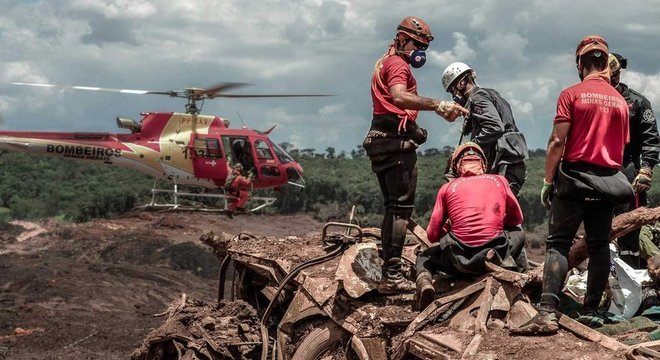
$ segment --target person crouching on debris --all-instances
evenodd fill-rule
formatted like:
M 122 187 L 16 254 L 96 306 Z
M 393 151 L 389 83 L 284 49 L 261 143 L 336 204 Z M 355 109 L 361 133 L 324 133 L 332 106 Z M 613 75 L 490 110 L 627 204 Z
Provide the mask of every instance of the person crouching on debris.
M 538 312 L 531 320 L 510 331 L 514 334 L 555 334 L 558 330 L 557 310 L 559 298 L 568 270 L 568 254 L 579 227 L 583 222 L 589 256 L 587 286 L 581 314 L 587 318 L 597 317 L 597 310 L 608 281 L 610 266 L 609 240 L 614 204 L 630 202 L 634 196 L 633 190 L 626 178 L 620 171 L 623 159 L 624 147 L 629 141 L 629 116 L 626 101 L 610 84 L 607 43 L 601 36 L 591 35 L 582 39 L 576 49 L 576 63 L 581 82 L 565 89 L 561 92 L 557 101 L 557 109 L 547 147 L 543 185 L 541 191 L 541 203 L 550 211 L 541 297 Z
M 237 163 L 232 167 L 228 167 L 228 175 L 225 184 L 225 191 L 231 196 L 227 211 L 228 215 L 231 219 L 236 211 L 244 211 L 244 207 L 248 199 L 249 192 L 247 191 L 252 183 L 251 177 L 243 177 L 243 166 L 241 163 Z
M 491 249 L 495 250 L 496 255 L 493 262 L 525 273 L 528 268 L 527 259 L 524 250 L 525 236 L 521 227 L 523 216 L 520 206 L 506 178 L 500 175 L 485 174 L 487 167 L 486 157 L 479 145 L 472 142 L 467 142 L 456 149 L 450 159 L 450 171 L 454 178 L 439 189 L 427 231 L 429 241 L 440 243 L 423 251 L 416 259 L 417 279 L 417 303 L 420 310 L 429 305 L 434 299 L 435 291 L 432 282 L 432 274 L 440 271 L 453 276 L 479 275 L 486 272 L 485 263 L 486 253 Z

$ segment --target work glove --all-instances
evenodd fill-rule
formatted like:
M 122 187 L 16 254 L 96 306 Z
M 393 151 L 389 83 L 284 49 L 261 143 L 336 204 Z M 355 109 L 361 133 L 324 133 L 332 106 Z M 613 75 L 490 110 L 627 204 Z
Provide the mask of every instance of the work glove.
M 455 102 L 453 101 L 440 101 L 438 105 L 435 110 L 436 114 L 446 119 L 447 121 L 452 122 L 456 120 L 460 116 L 464 116 L 470 113 L 469 111 Z
M 639 171 L 638 175 L 634 179 L 632 184 L 633 188 L 636 193 L 640 193 L 645 192 L 649 190 L 651 186 L 652 176 L 653 174 L 651 169 L 647 167 L 642 167 Z
M 541 190 L 541 202 L 543 206 L 546 210 L 550 210 L 551 200 L 551 196 L 554 190 L 554 184 L 553 182 L 547 183 L 544 178 L 543 182 L 543 186 Z

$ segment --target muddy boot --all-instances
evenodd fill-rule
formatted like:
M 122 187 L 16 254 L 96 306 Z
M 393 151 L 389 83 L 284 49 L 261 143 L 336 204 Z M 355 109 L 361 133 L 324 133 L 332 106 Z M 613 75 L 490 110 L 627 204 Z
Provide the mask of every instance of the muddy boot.
M 516 328 L 511 328 L 510 333 L 514 335 L 549 335 L 557 333 L 559 328 L 557 319 L 555 313 L 541 310 L 530 320 Z
M 516 328 L 511 328 L 510 333 L 516 335 L 549 335 L 557 333 L 559 327 L 556 315 L 556 310 L 559 303 L 559 298 L 556 294 L 550 293 L 542 293 L 539 307 L 539 311 L 532 319 Z
M 422 311 L 432 303 L 435 297 L 435 289 L 432 283 L 432 279 L 431 275 L 427 270 L 418 274 L 416 282 L 416 310 Z
M 415 292 L 415 284 L 404 277 L 401 268 L 401 258 L 390 258 L 383 266 L 383 279 L 379 287 L 379 292 L 386 294 L 387 293 L 398 293 L 402 292 L 411 293 Z

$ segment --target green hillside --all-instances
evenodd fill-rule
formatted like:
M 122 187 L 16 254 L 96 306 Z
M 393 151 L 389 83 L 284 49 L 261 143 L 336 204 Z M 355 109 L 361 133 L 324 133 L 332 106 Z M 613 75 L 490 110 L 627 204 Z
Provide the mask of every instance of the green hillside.
M 95 217 L 107 217 L 120 214 L 149 201 L 153 179 L 129 170 L 62 159 L 7 152 L 0 155 L 0 219 L 27 219 L 55 217 L 70 221 L 85 221 Z M 313 149 L 291 150 L 292 154 L 304 167 L 305 189 L 289 187 L 276 191 L 263 191 L 258 194 L 278 197 L 277 202 L 265 211 L 272 213 L 313 213 L 321 220 L 346 220 L 352 206 L 356 205 L 356 216 L 364 226 L 379 226 L 382 209 L 382 199 L 375 175 L 371 172 L 370 163 L 359 149 L 348 154 L 335 154 L 334 149 L 330 148 L 324 153 L 315 153 Z M 429 149 L 419 155 L 419 173 L 414 217 L 421 225 L 426 225 L 439 187 L 444 183 L 443 174 L 450 148 L 441 150 Z M 544 151 L 533 151 L 528 162 L 528 178 L 520 195 L 520 201 L 525 217 L 525 227 L 531 228 L 546 221 L 546 213 L 540 204 L 539 194 L 544 162 Z M 650 193 L 652 204 L 658 204 L 657 190 L 660 186 L 657 177 Z

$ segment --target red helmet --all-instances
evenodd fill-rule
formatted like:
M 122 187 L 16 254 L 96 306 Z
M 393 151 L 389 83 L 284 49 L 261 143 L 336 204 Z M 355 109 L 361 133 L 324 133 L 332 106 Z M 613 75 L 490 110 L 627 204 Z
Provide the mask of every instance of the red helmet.
M 402 32 L 409 36 L 413 39 L 427 45 L 431 42 L 434 38 L 431 32 L 429 25 L 421 19 L 413 16 L 408 16 L 401 21 L 397 28 L 397 34 Z
M 603 52 L 602 56 L 607 57 L 609 52 L 607 43 L 603 37 L 596 35 L 588 35 L 581 40 L 576 49 L 576 54 L 575 52 L 576 59 L 576 63 L 578 63 L 579 58 L 589 52 L 598 50 Z
M 460 164 L 462 159 L 467 156 L 475 156 L 480 158 L 482 164 L 482 168 L 485 173 L 487 166 L 487 160 L 485 155 L 483 151 L 479 145 L 473 142 L 467 142 L 458 146 L 454 151 L 449 159 L 449 169 L 454 176 L 460 176 L 459 171 Z

